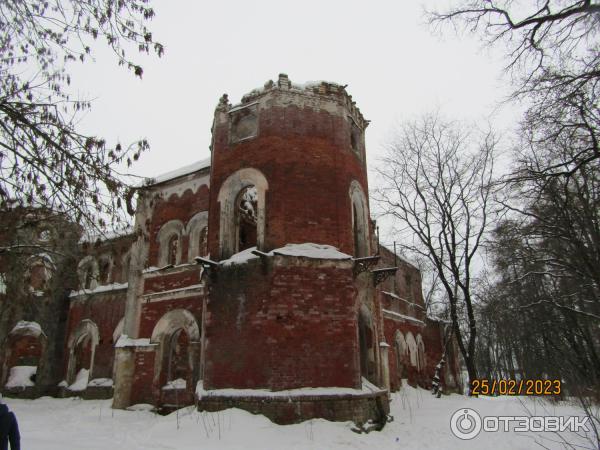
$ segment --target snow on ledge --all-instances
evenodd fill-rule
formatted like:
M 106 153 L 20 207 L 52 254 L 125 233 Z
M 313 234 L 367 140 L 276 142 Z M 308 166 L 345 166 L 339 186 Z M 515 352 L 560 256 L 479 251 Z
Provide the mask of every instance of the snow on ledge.
M 89 376 L 89 370 L 82 368 L 77 374 L 75 380 L 72 384 L 67 387 L 67 389 L 74 392 L 78 392 L 86 390 L 88 384 Z
M 86 294 L 93 294 L 118 290 L 128 289 L 128 283 L 113 283 L 106 285 L 100 285 L 93 289 L 83 289 L 78 291 L 74 291 L 70 293 L 70 297 L 75 297 Z
M 187 381 L 181 378 L 178 378 L 178 379 L 167 382 L 167 384 L 162 387 L 162 390 L 173 390 L 186 389 L 187 385 Z
M 137 339 L 131 338 L 126 335 L 121 335 L 115 345 L 116 348 L 129 347 L 145 347 L 154 346 L 158 344 L 150 343 L 150 338 L 139 338 Z
M 32 321 L 25 321 L 21 320 L 14 327 L 9 334 L 25 334 L 37 337 L 44 334 L 42 329 L 39 323 Z
M 362 389 L 338 387 L 301 388 L 288 390 L 272 391 L 265 389 L 237 389 L 231 388 L 211 390 L 205 390 L 203 386 L 203 381 L 201 380 L 197 383 L 196 392 L 198 399 L 214 396 L 223 397 L 242 397 L 265 398 L 289 398 L 319 396 L 361 396 L 367 394 L 375 394 L 387 392 L 386 390 L 377 387 L 363 378 L 362 381 Z
M 32 380 L 32 378 L 37 372 L 37 366 L 14 366 L 10 368 L 9 376 L 4 388 L 8 389 L 35 386 L 35 384 Z
M 109 378 L 95 378 L 97 379 L 93 379 L 88 383 L 88 387 L 112 387 L 113 385 L 113 380 Z
M 272 251 L 274 252 L 271 253 L 288 256 L 296 256 L 320 259 L 330 259 L 345 260 L 352 259 L 352 256 L 346 254 L 339 251 L 337 248 L 330 245 L 325 245 L 310 243 L 303 243 L 301 244 L 288 244 L 284 247 Z
M 265 255 L 271 256 L 278 255 L 286 256 L 303 257 L 315 259 L 346 260 L 352 259 L 352 256 L 346 254 L 341 252 L 334 246 L 328 245 L 309 243 L 304 243 L 300 244 L 287 244 L 283 247 L 273 250 Z M 220 264 L 224 266 L 239 264 L 244 264 L 259 257 L 251 252 L 256 250 L 256 247 L 252 247 L 233 255 L 228 259 L 221 261 Z

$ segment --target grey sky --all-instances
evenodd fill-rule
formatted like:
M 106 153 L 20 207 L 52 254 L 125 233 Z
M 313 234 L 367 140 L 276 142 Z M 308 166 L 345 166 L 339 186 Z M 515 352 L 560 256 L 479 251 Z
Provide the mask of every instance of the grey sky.
M 395 123 L 420 113 L 438 108 L 448 116 L 470 121 L 488 117 L 508 90 L 501 78 L 502 61 L 481 47 L 477 38 L 459 37 L 450 32 L 441 37 L 433 35 L 423 16 L 423 5 L 413 1 L 308 1 L 294 3 L 269 1 L 222 1 L 218 2 L 176 1 L 154 2 L 156 16 L 151 25 L 154 36 L 166 46 L 164 58 L 138 57 L 144 68 L 144 78 L 140 80 L 118 65 L 105 48 L 96 54 L 96 62 L 72 66 L 76 93 L 95 99 L 92 110 L 81 123 L 85 131 L 126 143 L 141 137 L 148 138 L 152 147 L 133 168 L 137 174 L 152 176 L 209 156 L 210 131 L 214 106 L 225 91 L 233 103 L 238 102 L 243 94 L 284 72 L 295 82 L 326 80 L 348 85 L 348 90 L 367 119 L 372 121 L 366 135 L 369 167 L 374 167 L 383 142 L 388 139 Z M 510 111 L 503 110 L 492 118 L 504 127 L 511 122 Z M 371 186 L 376 181 L 371 171 Z M 426 2 L 430 8 L 437 2 Z

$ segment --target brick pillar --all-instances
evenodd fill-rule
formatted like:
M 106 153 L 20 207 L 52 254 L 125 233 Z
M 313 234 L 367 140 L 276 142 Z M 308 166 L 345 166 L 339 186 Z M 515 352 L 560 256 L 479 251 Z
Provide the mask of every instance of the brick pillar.
M 382 371 L 381 370 L 383 387 L 389 391 L 390 391 L 390 383 L 389 360 L 389 344 L 382 342 L 379 343 L 381 360 Z

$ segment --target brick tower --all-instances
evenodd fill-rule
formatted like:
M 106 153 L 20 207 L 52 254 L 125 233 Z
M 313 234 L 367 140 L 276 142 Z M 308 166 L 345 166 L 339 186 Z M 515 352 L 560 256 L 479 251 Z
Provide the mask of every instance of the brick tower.
M 213 130 L 209 224 L 209 250 L 213 259 L 222 259 L 256 244 L 259 250 L 267 251 L 292 243 L 310 242 L 333 245 L 346 254 L 365 256 L 369 253 L 370 241 L 364 137 L 364 131 L 368 124 L 343 86 L 326 82 L 321 82 L 299 86 L 293 85 L 285 74 L 280 74 L 277 84 L 269 80 L 262 89 L 257 89 L 244 96 L 240 104 L 231 107 L 225 94 L 215 111 Z

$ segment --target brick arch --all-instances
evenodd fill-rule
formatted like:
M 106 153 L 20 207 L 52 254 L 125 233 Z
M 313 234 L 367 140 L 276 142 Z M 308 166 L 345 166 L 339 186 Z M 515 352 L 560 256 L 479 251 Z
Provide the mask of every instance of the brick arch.
M 245 168 L 239 170 L 232 174 L 225 180 L 221 186 L 217 199 L 220 205 L 219 250 L 221 259 L 227 258 L 237 251 L 237 246 L 236 213 L 235 209 L 236 201 L 240 192 L 247 187 L 254 186 L 257 192 L 257 204 L 258 208 L 257 217 L 257 249 L 264 249 L 265 238 L 266 202 L 266 192 L 269 187 L 266 177 L 258 170 L 254 168 Z
M 351 206 L 351 212 L 353 236 L 354 248 L 354 255 L 358 257 L 370 256 L 369 233 L 369 215 L 367 199 L 363 190 L 359 182 L 354 180 L 350 183 L 349 194 Z
M 89 338 L 90 351 L 88 372 L 89 370 L 89 379 L 93 379 L 93 372 L 95 351 L 99 341 L 99 330 L 96 324 L 92 321 L 88 319 L 83 319 L 77 326 L 70 335 L 67 342 L 67 346 L 69 355 L 68 361 L 66 381 L 70 384 L 75 380 L 77 366 L 80 361 L 77 360 L 77 356 L 78 346 L 85 344 Z
M 172 237 L 176 235 L 179 241 L 177 250 L 176 261 L 177 265 L 181 262 L 182 250 L 182 238 L 186 232 L 182 221 L 174 219 L 169 221 L 162 225 L 157 235 L 157 240 L 159 245 L 158 266 L 164 266 L 168 264 L 169 242 Z

